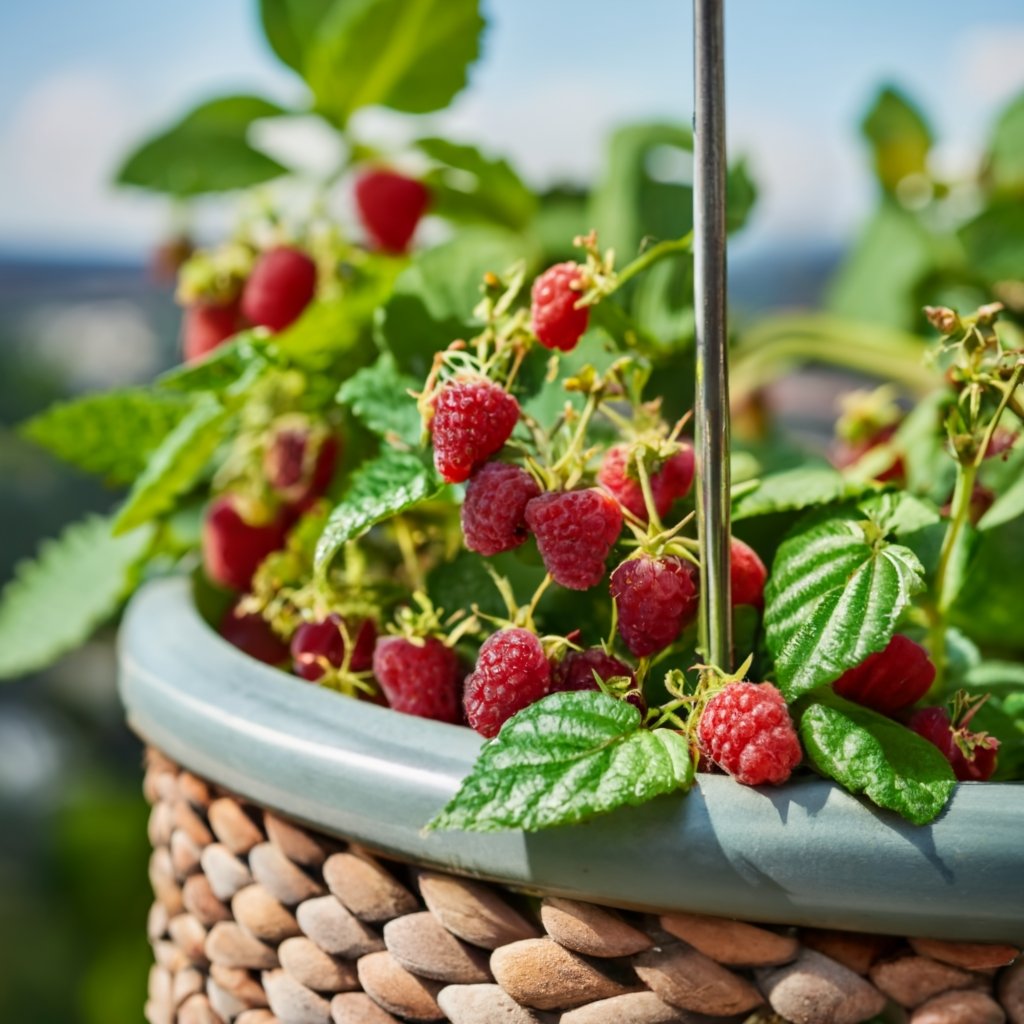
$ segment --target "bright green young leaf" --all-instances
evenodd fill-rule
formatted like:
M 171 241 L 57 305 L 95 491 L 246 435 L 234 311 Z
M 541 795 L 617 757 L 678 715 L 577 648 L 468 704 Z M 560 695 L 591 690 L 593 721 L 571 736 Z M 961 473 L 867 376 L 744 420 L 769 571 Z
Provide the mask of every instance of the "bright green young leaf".
M 830 284 L 826 296 L 828 309 L 842 317 L 910 329 L 916 322 L 918 310 L 914 289 L 934 267 L 937 259 L 937 245 L 918 217 L 901 207 L 893 199 L 886 199 L 865 227 Z
M 283 62 L 300 73 L 304 73 L 307 52 L 321 25 L 333 7 L 346 0 L 260 0 L 260 16 L 264 33 L 272 49 Z
M 426 113 L 444 108 L 466 84 L 468 68 L 479 55 L 479 38 L 484 25 L 477 0 L 348 0 L 335 3 L 306 50 L 305 75 L 314 93 L 318 109 L 338 125 L 344 125 L 355 111 L 367 106 L 383 106 L 409 113 Z
M 410 446 L 418 445 L 422 429 L 421 419 L 414 399 L 407 392 L 423 387 L 421 381 L 399 372 L 390 354 L 384 354 L 372 365 L 359 370 L 342 384 L 337 396 L 339 403 L 347 406 L 361 423 L 383 439 L 393 435 Z
M 874 521 L 884 533 L 905 536 L 939 523 L 941 519 L 939 511 L 933 503 L 904 492 L 890 492 L 869 494 L 858 503 L 858 508 Z
M 0 678 L 12 678 L 44 667 L 80 644 L 99 626 L 111 616 L 136 582 L 141 561 L 149 545 L 153 531 L 148 527 L 114 538 L 109 518 L 93 516 L 67 526 L 58 538 L 44 541 L 34 559 L 20 563 L 0 596 Z
M 429 370 L 435 352 L 448 346 L 452 341 L 478 332 L 482 324 L 474 320 L 472 312 L 480 301 L 483 275 L 487 272 L 503 273 L 524 254 L 522 239 L 508 231 L 479 228 L 466 228 L 450 241 L 417 254 L 395 282 L 393 293 L 378 316 L 377 331 L 379 339 L 395 358 L 397 365 L 403 372 L 422 379 Z
M 958 233 L 966 253 L 967 263 L 971 270 L 992 282 L 1019 279 L 1024 261 L 1024 206 L 1018 198 L 1006 198 L 987 207 L 976 217 L 961 227 Z
M 112 484 L 129 484 L 143 471 L 150 454 L 191 409 L 191 402 L 177 396 L 161 395 L 141 388 L 94 395 L 56 404 L 24 423 L 19 430 L 23 435 L 71 465 L 102 477 Z
M 258 119 L 280 116 L 288 112 L 278 105 L 258 97 L 239 95 L 212 100 L 196 108 L 165 132 L 150 139 L 129 155 L 116 176 L 117 183 L 182 197 L 206 193 L 246 188 L 269 180 L 287 172 L 283 165 L 249 145 L 247 138 L 251 124 Z
M 487 222 L 518 230 L 524 229 L 532 220 L 537 210 L 537 199 L 505 159 L 487 157 L 474 146 L 453 143 L 441 138 L 427 138 L 419 141 L 416 146 L 437 165 L 422 178 L 431 189 L 431 212 L 457 222 Z
M 156 385 L 170 391 L 193 392 L 209 391 L 220 392 L 234 384 L 254 363 L 264 367 L 268 364 L 264 352 L 267 340 L 255 336 L 253 332 L 245 332 L 221 345 L 200 361 L 177 366 L 157 378 Z
M 114 522 L 115 533 L 122 534 L 170 511 L 180 497 L 195 486 L 224 437 L 229 414 L 223 406 L 210 396 L 203 396 L 194 406 L 190 414 L 181 421 L 152 455 L 144 472 L 139 476 Z
M 849 481 L 837 470 L 824 464 L 804 466 L 767 475 L 760 480 L 754 489 L 745 488 L 740 496 L 734 499 L 732 518 L 738 521 L 758 516 L 840 502 L 859 495 L 869 488 L 864 485 Z
M 880 538 L 868 539 L 875 527 L 841 512 L 828 515 L 814 514 L 797 525 L 778 550 L 766 590 L 765 628 L 768 647 L 773 656 L 780 687 L 789 701 L 834 679 L 872 653 L 885 647 L 893 635 L 899 616 L 910 601 L 911 595 L 923 587 L 922 568 L 913 551 Z
M 353 475 L 345 495 L 332 511 L 316 548 L 315 569 L 320 576 L 327 572 L 336 554 L 345 543 L 356 538 L 378 523 L 413 507 L 439 493 L 442 485 L 433 469 L 417 454 L 385 449 L 377 457 L 363 464 Z
M 514 828 L 528 831 L 579 822 L 625 805 L 638 805 L 664 794 L 691 787 L 694 768 L 686 740 L 671 729 L 643 730 L 639 712 L 627 703 L 596 691 L 555 693 L 519 712 L 504 725 L 498 736 L 483 747 L 477 761 L 455 797 L 427 826 L 432 829 L 456 829 L 489 832 Z
M 1003 111 L 996 125 L 988 160 L 988 171 L 992 184 L 997 192 L 1019 196 L 1024 194 L 1024 94 L 1019 94 Z
M 932 821 L 946 805 L 957 784 L 951 766 L 935 746 L 902 725 L 865 707 L 845 701 L 833 695 L 824 703 L 812 703 L 801 715 L 800 733 L 804 748 L 813 765 L 826 776 L 835 780 L 853 793 L 863 793 L 879 806 L 896 812 L 914 824 L 922 825 Z
M 905 96 L 891 86 L 882 89 L 862 124 L 862 131 L 872 146 L 876 175 L 886 192 L 894 192 L 900 183 L 909 175 L 927 175 L 927 158 L 933 141 L 931 132 L 922 115 Z

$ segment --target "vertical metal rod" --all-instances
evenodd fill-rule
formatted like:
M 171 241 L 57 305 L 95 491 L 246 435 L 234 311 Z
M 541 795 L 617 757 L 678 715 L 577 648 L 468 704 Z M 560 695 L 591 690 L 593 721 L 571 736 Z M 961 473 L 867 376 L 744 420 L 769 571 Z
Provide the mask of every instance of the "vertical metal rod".
M 694 283 L 696 330 L 696 379 L 697 505 L 701 568 L 701 638 L 705 658 L 728 672 L 733 658 L 730 574 L 730 445 L 726 293 L 726 169 L 723 0 L 694 0 Z

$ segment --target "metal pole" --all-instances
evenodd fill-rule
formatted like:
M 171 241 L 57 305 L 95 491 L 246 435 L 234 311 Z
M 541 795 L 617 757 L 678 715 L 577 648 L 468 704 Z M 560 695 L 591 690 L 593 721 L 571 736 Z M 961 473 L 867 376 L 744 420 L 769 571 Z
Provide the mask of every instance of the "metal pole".
M 730 456 L 726 291 L 726 171 L 723 0 L 694 0 L 694 282 L 696 333 L 696 371 L 697 517 L 701 562 L 701 640 L 705 658 L 728 672 L 733 656 L 730 572 Z

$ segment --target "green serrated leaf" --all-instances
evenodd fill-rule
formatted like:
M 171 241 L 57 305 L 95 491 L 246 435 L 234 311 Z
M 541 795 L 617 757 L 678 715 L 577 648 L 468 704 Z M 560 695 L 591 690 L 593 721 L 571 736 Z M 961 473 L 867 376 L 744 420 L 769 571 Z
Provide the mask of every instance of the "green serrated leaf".
M 867 708 L 830 696 L 827 703 L 812 703 L 803 713 L 800 724 L 800 734 L 807 755 L 818 770 L 854 793 L 863 793 L 879 806 L 895 811 L 914 824 L 927 824 L 940 813 L 957 785 L 951 766 L 935 746 L 900 724 Z
M 316 548 L 315 569 L 318 575 L 326 573 L 336 554 L 345 543 L 359 536 L 378 523 L 437 495 L 443 486 L 432 467 L 426 464 L 418 454 L 385 449 L 381 454 L 365 463 L 354 473 L 347 491 L 339 504 L 332 510 Z
M 394 436 L 411 446 L 418 444 L 422 430 L 421 420 L 415 401 L 407 392 L 421 387 L 421 382 L 411 376 L 399 372 L 393 358 L 386 352 L 374 364 L 358 371 L 341 385 L 337 395 L 338 402 L 347 406 L 361 423 L 381 438 Z
M 255 120 L 279 116 L 288 112 L 283 108 L 260 97 L 237 95 L 208 101 L 193 110 L 165 132 L 151 138 L 129 155 L 117 174 L 117 183 L 182 197 L 250 187 L 286 173 L 288 169 L 247 142 L 248 129 Z
M 415 144 L 423 153 L 440 165 L 426 174 L 424 180 L 431 190 L 431 212 L 454 221 L 463 222 L 486 221 L 521 231 L 532 221 L 538 206 L 537 199 L 505 159 L 487 157 L 474 146 L 454 143 L 441 138 L 425 138 Z
M 223 406 L 208 394 L 198 400 L 189 415 L 180 422 L 154 453 L 143 473 L 139 476 L 114 522 L 115 533 L 122 534 L 171 510 L 180 496 L 188 492 L 197 482 L 223 438 L 229 414 Z
M 264 367 L 268 364 L 264 353 L 267 343 L 266 339 L 256 337 L 252 332 L 245 332 L 219 346 L 202 360 L 176 367 L 159 376 L 156 381 L 157 386 L 171 391 L 190 392 L 206 391 L 219 392 L 231 386 L 254 364 Z
M 161 395 L 140 388 L 105 393 L 56 404 L 24 423 L 20 429 L 22 435 L 74 466 L 103 477 L 112 484 L 130 484 L 144 469 L 149 456 L 191 409 L 191 402 L 178 397 Z
M 901 536 L 915 532 L 939 523 L 941 519 L 939 511 L 933 503 L 905 492 L 884 492 L 866 497 L 858 503 L 858 508 L 873 520 L 884 533 Z
M 457 829 L 487 832 L 516 828 L 528 831 L 579 822 L 624 805 L 637 805 L 663 794 L 686 789 L 692 784 L 694 768 L 686 740 L 671 730 L 643 730 L 639 712 L 627 703 L 599 692 L 555 693 L 525 709 L 506 722 L 498 736 L 484 746 L 473 769 L 447 807 L 427 825 L 432 829 Z
M 112 535 L 110 518 L 93 516 L 67 526 L 58 538 L 43 542 L 34 560 L 20 563 L 0 596 L 0 678 L 12 678 L 44 667 L 84 641 L 94 629 L 112 616 L 135 583 L 139 564 L 150 544 L 153 531 L 147 527 L 116 538 Z
M 755 488 L 746 488 L 733 502 L 732 519 L 738 521 L 782 511 L 791 511 L 840 502 L 859 495 L 870 489 L 869 485 L 848 481 L 838 470 L 826 465 L 810 465 L 767 475 L 759 480 Z
M 466 84 L 468 68 L 478 56 L 480 35 L 484 25 L 477 0 L 352 0 L 334 5 L 305 51 L 305 76 L 315 95 L 318 109 L 340 126 L 358 109 L 369 106 L 383 106 L 409 113 L 427 113 L 445 107 Z
M 845 513 L 815 514 L 800 522 L 778 549 L 766 592 L 765 628 L 767 645 L 774 658 L 780 688 L 790 702 L 802 694 L 831 681 L 889 643 L 902 610 L 923 584 L 923 570 L 916 556 L 906 547 L 868 538 L 864 524 Z
M 463 230 L 452 240 L 417 254 L 395 281 L 393 293 L 378 315 L 376 326 L 379 340 L 394 357 L 399 369 L 422 379 L 430 369 L 434 354 L 457 338 L 477 333 L 482 325 L 474 320 L 472 312 L 479 302 L 483 275 L 489 271 L 501 273 L 523 256 L 524 243 L 521 237 L 502 229 L 476 227 Z

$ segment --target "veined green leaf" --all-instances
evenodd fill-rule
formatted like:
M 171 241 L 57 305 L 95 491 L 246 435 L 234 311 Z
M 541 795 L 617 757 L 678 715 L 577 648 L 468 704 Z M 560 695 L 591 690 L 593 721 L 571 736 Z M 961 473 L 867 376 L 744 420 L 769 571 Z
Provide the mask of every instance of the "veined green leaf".
M 503 726 L 498 736 L 484 746 L 473 769 L 449 804 L 428 824 L 430 829 L 459 829 L 486 832 L 515 828 L 529 831 L 581 821 L 624 805 L 637 805 L 663 794 L 690 788 L 693 778 L 693 763 L 686 740 L 671 729 L 643 730 L 639 712 L 626 702 L 595 691 L 555 693 L 519 712 Z
M 154 453 L 145 470 L 138 478 L 114 522 L 115 533 L 124 533 L 171 510 L 180 496 L 188 492 L 197 482 L 223 438 L 229 412 L 211 396 L 205 394 L 194 406 L 191 413 L 180 422 Z
M 432 467 L 428 466 L 418 454 L 385 449 L 381 454 L 365 463 L 353 474 L 348 490 L 329 516 L 315 553 L 315 570 L 320 575 L 325 574 L 342 545 L 359 536 L 376 524 L 433 497 L 440 492 L 442 485 Z
M 466 83 L 468 67 L 478 56 L 480 34 L 484 24 L 477 0 L 352 0 L 336 4 L 320 25 L 305 54 L 305 76 L 314 93 L 318 108 L 338 125 L 344 125 L 353 112 L 366 106 L 383 106 L 409 113 L 425 113 L 444 108 Z
M 112 616 L 136 582 L 140 563 L 150 544 L 153 532 L 148 526 L 119 537 L 113 537 L 110 518 L 91 516 L 66 527 L 58 538 L 44 541 L 34 559 L 20 563 L 0 596 L 0 678 L 12 678 L 44 667 L 86 640 L 95 628 Z
M 197 107 L 165 132 L 151 138 L 130 154 L 118 172 L 117 183 L 182 197 L 250 187 L 286 173 L 287 169 L 269 156 L 251 146 L 247 140 L 248 131 L 254 120 L 279 116 L 288 112 L 283 108 L 260 97 L 239 95 L 215 99 Z
M 799 523 L 778 550 L 766 591 L 765 627 L 767 644 L 774 658 L 780 687 L 789 701 L 834 679 L 869 655 L 885 647 L 913 593 L 923 586 L 923 569 L 911 549 L 868 535 L 878 529 L 849 517 L 849 513 L 833 513 L 825 517 L 817 513 Z
M 870 488 L 866 485 L 847 480 L 837 469 L 824 465 L 810 465 L 766 475 L 757 482 L 755 487 L 745 487 L 743 493 L 733 501 L 732 518 L 737 521 L 782 511 L 791 511 L 843 501 L 861 494 Z
M 202 360 L 173 368 L 157 378 L 156 386 L 172 391 L 190 392 L 207 391 L 220 392 L 231 386 L 254 364 L 266 365 L 267 361 L 264 351 L 268 342 L 247 331 L 217 348 Z
M 369 429 L 382 438 L 393 436 L 411 446 L 418 444 L 422 428 L 421 420 L 415 401 L 407 392 L 422 386 L 417 379 L 399 372 L 392 357 L 386 352 L 372 365 L 358 371 L 341 385 L 336 398 L 340 403 L 349 407 L 353 414 Z
M 56 404 L 24 423 L 19 430 L 23 436 L 45 448 L 64 461 L 99 476 L 114 484 L 129 484 L 144 470 L 148 457 L 191 409 L 191 403 L 182 397 L 163 395 L 141 389 L 131 389 L 94 395 Z
M 272 49 L 283 62 L 301 74 L 304 74 L 307 51 L 320 26 L 337 0 L 260 0 L 260 16 L 265 35 Z
M 951 766 L 935 746 L 902 725 L 869 709 L 830 694 L 826 703 L 812 703 L 803 713 L 800 724 L 801 739 L 808 756 L 816 768 L 854 793 L 864 793 L 879 806 L 895 811 L 914 824 L 926 824 L 940 813 L 955 789 L 956 782 Z

